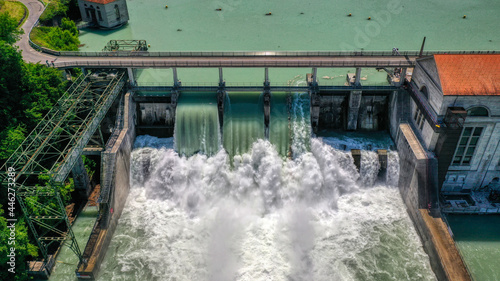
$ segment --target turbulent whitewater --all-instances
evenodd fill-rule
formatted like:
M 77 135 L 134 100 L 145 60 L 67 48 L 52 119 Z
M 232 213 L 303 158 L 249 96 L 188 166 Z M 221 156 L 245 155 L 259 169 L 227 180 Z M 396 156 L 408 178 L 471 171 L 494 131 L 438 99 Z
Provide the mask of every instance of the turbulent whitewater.
M 310 151 L 293 158 L 284 160 L 269 142 L 260 140 L 253 144 L 249 153 L 234 157 L 234 165 L 230 165 L 228 155 L 222 150 L 212 157 L 197 154 L 188 158 L 179 156 L 171 147 L 171 141 L 167 140 L 156 147 L 143 147 L 157 142 L 155 138 L 139 136 L 131 160 L 131 188 L 127 203 L 101 269 L 98 280 L 338 280 L 435 280 L 427 256 L 424 252 L 397 190 L 398 157 L 396 153 L 390 153 L 386 179 L 377 178 L 378 164 L 375 153 L 367 151 L 363 153 L 360 176 L 349 153 L 334 148 L 315 138 L 311 139 Z

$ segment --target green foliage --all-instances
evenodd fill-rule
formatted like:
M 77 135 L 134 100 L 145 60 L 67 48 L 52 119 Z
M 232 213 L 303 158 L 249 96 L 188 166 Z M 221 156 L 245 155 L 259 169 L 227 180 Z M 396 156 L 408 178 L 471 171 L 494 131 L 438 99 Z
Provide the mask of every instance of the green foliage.
M 35 257 L 38 255 L 38 251 L 37 247 L 29 242 L 28 230 L 23 219 L 18 220 L 15 225 L 15 240 L 9 240 L 11 228 L 6 227 L 9 225 L 6 219 L 3 215 L 3 211 L 0 204 L 0 264 L 2 264 L 2 269 L 0 272 L 0 280 L 28 280 L 26 262 L 31 257 Z M 8 272 L 5 268 L 10 258 L 6 256 L 10 253 L 10 247 L 15 247 L 16 262 L 15 274 Z M 8 241 L 15 241 L 15 245 L 11 242 Z
M 22 139 L 25 134 L 29 133 L 57 101 L 64 92 L 66 87 L 66 81 L 62 76 L 59 70 L 38 64 L 25 63 L 16 48 L 0 40 L 0 135 L 1 139 L 0 144 L 0 164 L 7 159 Z
M 63 18 L 61 22 L 61 29 L 65 31 L 67 30 L 68 31 L 73 35 L 77 36 L 78 34 L 78 30 L 74 21 L 73 21 L 68 18 Z
M 58 69 L 46 67 L 45 65 L 39 64 L 24 63 L 23 66 L 23 73 L 21 90 L 24 94 L 22 95 L 21 104 L 25 106 L 24 108 L 22 121 L 31 129 L 35 127 L 36 125 L 58 100 L 65 91 L 67 82 L 63 77 L 61 73 Z
M 59 188 L 60 194 L 64 205 L 67 205 L 71 200 L 71 194 L 74 190 L 74 183 L 73 178 L 69 177 L 65 183 L 61 186 Z M 38 186 L 50 186 L 50 182 L 49 184 L 50 179 L 49 175 L 45 174 L 43 174 L 38 176 L 39 182 Z M 57 202 L 53 202 L 53 205 L 51 205 L 51 208 L 57 209 L 56 207 Z
M 8 159 L 13 152 L 18 148 L 25 139 L 26 129 L 21 124 L 17 126 L 8 128 L 0 134 L 2 140 L 0 143 L 0 159 Z
M 39 45 L 55 50 L 60 51 L 78 51 L 78 47 L 80 43 L 79 39 L 77 34 L 72 34 L 72 31 L 68 30 L 64 30 L 59 27 L 37 27 L 33 29 L 31 36 L 32 41 Z
M 17 124 L 19 116 L 21 115 L 19 111 L 19 96 L 21 93 L 19 86 L 21 83 L 21 76 L 18 74 L 22 73 L 23 62 L 21 54 L 13 46 L 9 45 L 4 41 L 0 41 L 0 132 L 2 131 L 11 124 Z
M 1 9 L 4 5 L 5 4 L 5 0 L 0 0 L 0 7 Z
M 70 2 L 67 0 L 58 0 L 54 1 L 51 1 L 48 5 L 45 10 L 39 18 L 40 22 L 46 25 L 50 25 L 52 22 L 56 17 L 61 17 L 66 16 L 66 12 L 68 11 L 68 6 L 66 5 Z
M 96 164 L 96 162 L 84 155 L 82 155 L 83 162 L 88 175 L 90 180 L 92 179 L 95 172 Z
M 6 12 L 0 14 L 0 40 L 3 41 L 7 42 L 8 44 L 12 44 L 16 42 L 18 39 L 20 35 L 24 33 L 22 29 L 17 29 L 18 22 Z

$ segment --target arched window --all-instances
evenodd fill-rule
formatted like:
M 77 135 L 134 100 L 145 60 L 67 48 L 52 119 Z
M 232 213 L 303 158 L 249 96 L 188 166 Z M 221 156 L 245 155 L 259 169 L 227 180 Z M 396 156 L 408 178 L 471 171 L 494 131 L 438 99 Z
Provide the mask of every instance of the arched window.
M 426 86 L 423 86 L 420 90 L 420 92 L 424 95 L 426 99 L 430 99 L 429 98 L 428 90 Z
M 484 107 L 478 106 L 480 107 L 474 107 L 467 110 L 467 115 L 470 116 L 489 116 L 488 110 Z
M 116 3 L 115 8 L 115 10 L 116 20 L 120 20 L 121 16 L 120 18 L 120 13 L 118 5 Z

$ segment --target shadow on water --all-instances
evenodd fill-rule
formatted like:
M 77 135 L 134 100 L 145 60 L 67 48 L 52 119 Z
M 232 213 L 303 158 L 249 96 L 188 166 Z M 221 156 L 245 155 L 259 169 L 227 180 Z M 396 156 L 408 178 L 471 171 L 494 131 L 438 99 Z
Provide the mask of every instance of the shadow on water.
M 93 28 L 89 27 L 80 29 L 80 36 L 86 34 L 86 33 L 90 33 L 94 36 L 106 37 L 107 36 L 112 35 L 115 33 L 128 28 L 128 23 L 125 24 L 117 28 L 109 29 L 105 29 Z
M 471 215 L 448 215 L 447 218 L 454 235 L 455 241 L 459 242 L 462 241 L 472 241 L 495 242 L 499 242 L 498 246 L 500 249 L 500 216 L 496 215 L 481 216 Z

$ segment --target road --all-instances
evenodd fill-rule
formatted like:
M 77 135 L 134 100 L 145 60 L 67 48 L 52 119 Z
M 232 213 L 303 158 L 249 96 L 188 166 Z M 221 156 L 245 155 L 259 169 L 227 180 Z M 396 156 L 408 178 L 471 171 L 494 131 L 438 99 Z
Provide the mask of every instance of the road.
M 29 11 L 29 15 L 27 19 L 22 26 L 24 33 L 16 44 L 22 52 L 23 58 L 26 62 L 32 62 L 34 63 L 39 62 L 52 61 L 56 59 L 56 57 L 36 51 L 29 44 L 28 36 L 31 29 L 38 19 L 43 11 L 44 7 L 40 1 L 36 0 L 18 0 L 22 3 L 27 7 Z

